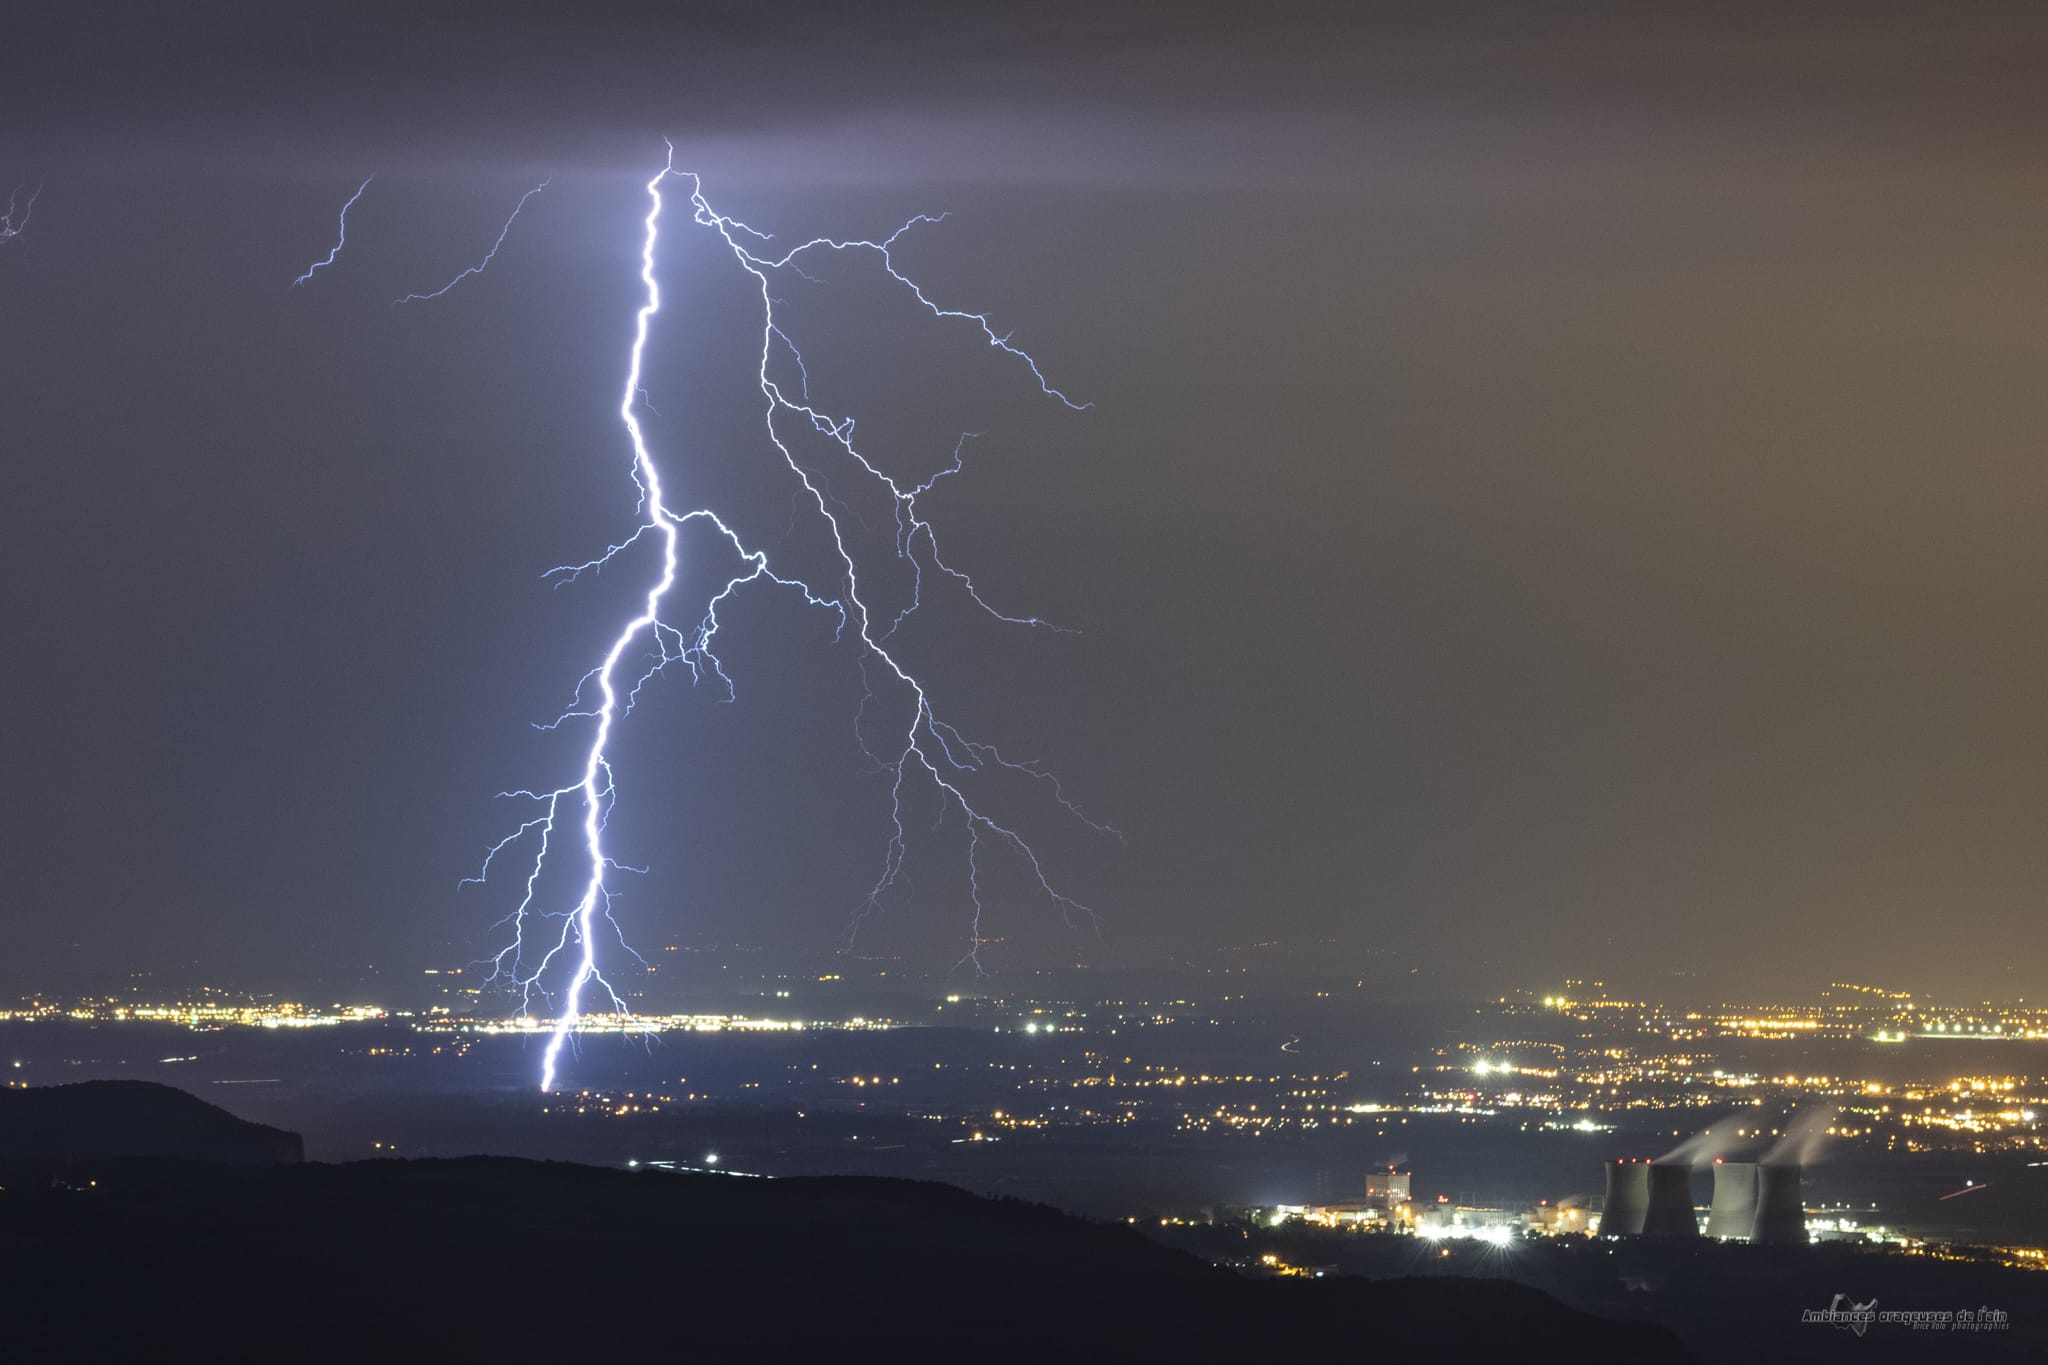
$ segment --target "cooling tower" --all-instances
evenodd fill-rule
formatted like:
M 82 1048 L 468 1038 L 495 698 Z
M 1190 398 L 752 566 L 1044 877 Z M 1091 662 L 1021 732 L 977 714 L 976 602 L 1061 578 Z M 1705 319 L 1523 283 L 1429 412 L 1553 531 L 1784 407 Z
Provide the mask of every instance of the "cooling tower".
M 1647 1165 L 1647 1206 L 1642 1228 L 1643 1235 L 1649 1237 L 1697 1237 L 1699 1230 L 1692 1194 L 1690 1161 L 1668 1163 L 1654 1162 Z
M 1746 1239 L 1751 1236 L 1757 1209 L 1758 1166 L 1753 1162 L 1735 1162 L 1717 1161 L 1713 1168 L 1714 1182 L 1706 1235 L 1721 1239 Z
M 1642 1233 L 1649 1206 L 1649 1163 L 1633 1159 L 1606 1162 L 1606 1190 L 1600 1227 L 1601 1236 L 1634 1236 Z
M 1766 1164 L 1757 1166 L 1756 1210 L 1750 1240 L 1760 1243 L 1783 1244 L 1803 1244 L 1807 1241 L 1799 1166 Z

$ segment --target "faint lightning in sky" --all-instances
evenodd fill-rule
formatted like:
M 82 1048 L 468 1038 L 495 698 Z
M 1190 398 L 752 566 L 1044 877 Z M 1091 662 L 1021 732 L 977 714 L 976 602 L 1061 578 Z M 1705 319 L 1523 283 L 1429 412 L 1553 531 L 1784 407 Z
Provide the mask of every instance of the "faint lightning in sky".
M 366 178 L 342 207 L 339 216 L 337 242 L 325 258 L 309 265 L 305 272 L 293 280 L 292 287 L 302 286 L 321 268 L 333 263 L 346 242 L 346 220 L 349 209 L 359 200 L 373 176 Z
M 625 367 L 619 413 L 631 450 L 640 519 L 632 532 L 591 560 L 550 570 L 547 578 L 566 584 L 651 536 L 660 551 L 660 568 L 599 662 L 579 679 L 567 709 L 542 729 L 587 722 L 590 734 L 576 779 L 559 788 L 502 793 L 528 803 L 532 814 L 489 850 L 473 882 L 484 882 L 500 856 L 517 847 L 524 871 L 521 897 L 507 918 L 512 940 L 493 958 L 494 978 L 511 981 L 526 1011 L 540 995 L 555 1016 L 542 1067 L 542 1090 L 554 1089 L 565 1044 L 578 1029 L 594 991 L 604 1012 L 630 1021 L 631 1011 L 602 967 L 607 944 L 631 953 L 612 913 L 611 875 L 628 870 L 607 851 L 603 833 L 617 794 L 612 765 L 617 727 L 645 685 L 671 663 L 683 662 L 695 678 L 715 677 L 732 697 L 733 685 L 713 649 L 721 608 L 750 583 L 778 585 L 837 615 L 840 640 L 852 639 L 865 677 L 878 678 L 893 697 L 865 693 L 855 733 L 872 708 L 896 707 L 899 718 L 884 757 L 859 738 L 891 780 L 891 828 L 879 875 L 865 896 L 864 914 L 901 878 L 908 845 L 904 803 L 907 784 L 923 782 L 963 818 L 971 925 L 965 961 L 974 961 L 982 938 L 982 863 L 990 846 L 1011 852 L 1045 895 L 1067 915 L 1093 913 L 1051 883 L 1038 855 L 1010 821 L 993 818 L 969 788 L 998 768 L 1043 785 L 1055 804 L 1101 834 L 1117 833 L 1082 814 L 1051 773 L 968 737 L 937 713 L 926 686 L 884 642 L 922 600 L 927 568 L 996 620 L 1037 627 L 1045 622 L 996 610 L 968 575 L 941 558 L 936 532 L 916 504 L 936 482 L 961 471 L 965 435 L 947 465 L 915 485 L 885 474 L 855 442 L 855 420 L 813 406 L 803 357 L 779 318 L 771 280 L 783 272 L 804 276 L 798 260 L 814 253 L 868 254 L 936 318 L 974 323 L 988 344 L 1020 359 L 1048 395 L 1077 410 L 1085 407 L 1049 384 L 1036 361 L 981 314 L 940 307 L 897 267 L 891 251 L 909 227 L 939 219 L 919 215 L 882 241 L 817 238 L 778 254 L 766 250 L 771 237 L 711 208 L 698 176 L 673 168 L 673 146 L 663 167 L 648 182 L 640 272 L 643 294 Z M 656 266 L 666 181 L 687 182 L 693 223 L 716 233 L 738 267 L 759 283 L 759 383 L 766 436 L 817 512 L 837 552 L 837 584 L 822 590 L 771 571 L 768 559 L 709 508 L 673 509 L 637 414 L 647 406 L 642 371 L 651 324 L 662 304 Z M 833 443 L 894 502 L 896 555 L 915 569 L 909 603 L 891 611 L 875 603 L 819 471 L 797 457 L 792 432 L 809 431 Z M 728 546 L 737 564 L 730 576 L 691 593 L 693 625 L 674 625 L 679 544 L 693 526 Z M 581 891 L 565 909 L 543 904 L 543 873 L 564 843 L 571 843 Z
M 515 205 L 491 247 L 478 263 L 464 270 L 440 288 L 429 293 L 410 293 L 394 301 L 395 304 L 436 299 L 446 294 L 468 277 L 481 273 L 490 263 L 502 246 L 514 223 L 529 200 L 546 188 L 552 182 L 550 176 L 524 194 Z
M 14 239 L 28 226 L 37 199 L 42 191 L 42 184 L 38 183 L 34 189 L 27 194 L 26 201 L 21 201 L 25 183 L 15 186 L 10 193 L 5 213 L 0 215 L 0 246 Z M 19 221 L 15 217 L 18 205 L 20 214 Z

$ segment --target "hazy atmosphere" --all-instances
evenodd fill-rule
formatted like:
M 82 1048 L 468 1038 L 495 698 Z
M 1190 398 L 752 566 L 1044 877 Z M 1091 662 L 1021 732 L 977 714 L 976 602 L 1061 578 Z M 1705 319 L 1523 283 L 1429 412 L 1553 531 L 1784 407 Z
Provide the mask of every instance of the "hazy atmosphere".
M 1041 802 L 1012 807 L 1054 882 L 1098 917 L 1062 915 L 1011 856 L 986 854 L 983 965 L 1163 963 L 1277 938 L 1347 961 L 1381 951 L 1447 985 L 1594 976 L 1756 993 L 1849 979 L 1974 997 L 2026 995 L 2048 965 L 2044 465 L 2048 87 L 2037 78 L 2048 22 L 2037 8 L 1859 5 L 1074 7 L 1022 29 L 931 8 L 576 7 L 262 9 L 38 4 L 17 8 L 1 60 L 0 181 L 41 187 L 28 225 L 0 244 L 0 555 L 5 555 L 5 975 L 23 989 L 145 971 L 254 984 L 374 965 L 410 972 L 489 957 L 506 888 L 456 888 L 511 825 L 493 792 L 553 780 L 575 757 L 545 734 L 636 582 L 607 570 L 557 590 L 539 577 L 631 532 L 635 489 L 617 415 L 647 195 L 668 139 L 719 209 L 782 240 L 883 234 L 925 212 L 897 255 L 937 300 L 986 313 L 1083 411 L 1049 400 L 1022 367 L 850 266 L 805 321 L 815 391 L 921 480 L 978 432 L 926 506 L 956 564 L 1000 611 L 1065 628 L 1011 627 L 938 594 L 896 637 L 975 736 L 1046 767 L 1119 844 Z M 618 858 L 640 867 L 613 909 L 634 946 L 775 943 L 824 957 L 842 946 L 886 855 L 890 785 L 856 743 L 860 666 L 816 610 L 770 591 L 737 600 L 719 638 L 737 700 L 675 668 L 647 686 L 616 754 Z M 673 480 L 806 574 L 827 562 L 760 430 L 758 297 L 706 234 L 675 227 L 660 265 L 668 295 L 647 349 L 648 436 Z M 943 969 L 969 946 L 964 827 L 918 807 L 904 877 L 860 927 L 855 948 Z M 393 306 L 472 265 L 543 176 L 489 267 L 442 298 Z M 366 175 L 334 263 L 294 289 Z
M 2048 1361 L 2048 269 L 2048 5 L 1527 0 L 1300 3 L 29 3 L 0 26 L 0 1140 L 0 1355 L 10 1361 L 720 1361 L 1253 1362 L 1274 1357 L 1620 1362 Z

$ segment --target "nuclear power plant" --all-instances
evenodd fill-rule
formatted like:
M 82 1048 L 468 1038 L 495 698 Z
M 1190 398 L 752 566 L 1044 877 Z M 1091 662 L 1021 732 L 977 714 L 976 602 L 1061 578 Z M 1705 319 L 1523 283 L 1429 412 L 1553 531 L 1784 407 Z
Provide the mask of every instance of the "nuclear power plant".
M 1801 1167 L 1766 1163 L 1757 1167 L 1757 1190 L 1756 1213 L 1750 1236 L 1752 1242 L 1772 1244 L 1804 1244 L 1808 1241 L 1801 1190 Z
M 1634 1236 L 1642 1234 L 1649 1209 L 1649 1163 L 1631 1158 L 1606 1162 L 1606 1189 L 1599 1233 L 1604 1236 Z
M 1713 1167 L 1714 1183 L 1706 1234 L 1711 1238 L 1741 1240 L 1751 1238 L 1757 1210 L 1757 1164 L 1753 1162 L 1733 1162 L 1717 1159 Z
M 1794 1164 L 1717 1161 L 1706 1229 L 1707 1237 L 1778 1245 L 1805 1244 L 1807 1237 L 1801 1187 L 1801 1168 Z M 1601 1236 L 1684 1238 L 1701 1234 L 1691 1184 L 1692 1168 L 1689 1162 L 1624 1159 L 1606 1162 L 1606 1194 L 1599 1230 Z
M 1690 1162 L 1652 1162 L 1647 1165 L 1647 1207 L 1642 1226 L 1642 1236 L 1664 1238 L 1695 1238 L 1700 1234 L 1691 1188 L 1692 1168 Z

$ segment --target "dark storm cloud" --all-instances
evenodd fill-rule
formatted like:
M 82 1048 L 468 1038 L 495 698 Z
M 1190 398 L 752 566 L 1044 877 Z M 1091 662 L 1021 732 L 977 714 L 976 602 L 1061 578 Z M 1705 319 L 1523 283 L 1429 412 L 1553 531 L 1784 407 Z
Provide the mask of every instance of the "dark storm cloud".
M 4 68 L 20 140 L 158 156 L 170 145 L 217 159 L 234 150 L 304 167 L 308 158 L 364 153 L 439 170 L 482 154 L 620 165 L 619 142 L 668 132 L 696 140 L 732 139 L 792 162 L 791 174 L 1103 179 L 1320 177 L 1326 186 L 1366 169 L 1396 170 L 1367 152 L 1394 147 L 1429 159 L 1433 134 L 1574 121 L 1593 159 L 1629 142 L 1630 127 L 1695 124 L 1704 132 L 1793 118 L 1865 120 L 1905 135 L 1934 121 L 2027 137 L 2044 100 L 2034 76 L 2048 21 L 2028 5 L 1973 5 L 1970 24 L 1926 5 L 1174 4 L 1043 3 L 1015 13 L 998 6 L 602 2 L 584 5 L 36 4 L 16 9 Z
M 375 151 L 383 159 L 435 170 L 488 153 L 601 164 L 621 162 L 620 142 L 668 133 L 696 142 L 736 139 L 755 149 L 792 135 L 850 150 L 834 130 L 867 129 L 866 164 L 845 168 L 850 175 L 921 173 L 936 149 L 944 172 L 1002 179 L 1088 165 L 1095 141 L 1125 142 L 1137 123 L 1203 117 L 1228 141 L 1231 118 L 1276 104 L 1343 100 L 1345 23 L 1334 9 L 1249 20 L 1168 7 L 1048 6 L 1022 24 L 981 7 L 612 3 L 572 6 L 49 6 L 27 14 L 10 91 L 44 134 L 76 151 L 79 132 L 106 150 L 132 139 L 138 155 L 172 146 L 215 161 L 252 154 L 303 166 L 307 158 Z M 1050 164 L 1031 131 L 1066 147 Z M 962 116 L 969 126 L 949 133 L 932 115 Z M 797 169 L 809 175 L 830 159 L 814 155 Z M 1008 123 L 1028 135 L 988 141 Z M 1018 167 L 1011 158 L 1028 150 L 1039 165 Z
M 0 253 L 8 713 L 5 896 L 12 967 L 70 961 L 74 942 L 250 974 L 335 960 L 443 963 L 475 955 L 489 914 L 446 891 L 493 833 L 486 793 L 547 775 L 523 737 L 588 650 L 589 604 L 536 592 L 531 572 L 602 543 L 618 524 L 611 403 L 639 188 L 663 133 L 777 230 L 866 229 L 949 208 L 916 267 L 1002 317 L 1096 409 L 1051 414 L 999 384 L 949 407 L 906 373 L 872 390 L 890 421 L 988 425 L 990 452 L 943 509 L 986 583 L 1083 636 L 926 640 L 932 666 L 991 735 L 1044 756 L 1132 840 L 1127 852 L 1049 831 L 1053 860 L 1104 913 L 1105 959 L 1270 936 L 1332 937 L 1486 980 L 1698 969 L 1731 986 L 1862 976 L 1948 990 L 2022 991 L 2044 966 L 2044 465 L 2045 16 L 2033 5 L 1036 6 L 1023 20 L 958 6 L 27 7 L 0 53 L 0 177 L 45 178 L 34 229 Z M 649 726 L 640 845 L 673 875 L 636 894 L 650 936 L 758 932 L 829 945 L 878 857 L 876 793 L 849 749 L 845 701 L 800 624 L 768 612 L 745 656 L 744 706 L 704 707 L 679 686 Z M 391 315 L 389 297 L 448 277 L 539 172 L 558 172 L 491 269 L 436 313 Z M 936 857 L 879 941 L 910 953 L 957 930 L 958 889 Z M 670 335 L 664 379 L 708 413 L 724 379 L 710 282 L 703 327 Z M 319 292 L 280 289 L 329 245 L 340 199 L 375 169 L 346 257 Z M 1034 952 L 1074 943 L 1041 906 L 1011 897 L 1003 921 Z M 689 434 L 689 451 L 745 450 L 739 426 Z M 778 492 L 733 483 L 767 523 Z

